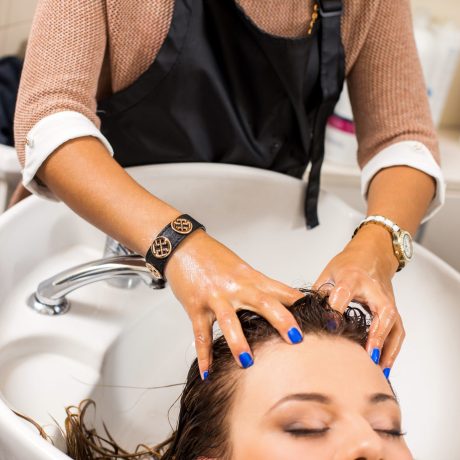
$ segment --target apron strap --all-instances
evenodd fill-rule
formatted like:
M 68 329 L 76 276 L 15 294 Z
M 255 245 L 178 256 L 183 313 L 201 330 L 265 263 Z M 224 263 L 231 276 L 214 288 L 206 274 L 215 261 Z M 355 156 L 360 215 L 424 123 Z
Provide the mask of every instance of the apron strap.
M 339 97 L 343 86 L 344 75 L 343 70 L 343 63 L 344 59 L 343 50 L 341 39 L 341 30 L 342 0 L 319 0 L 320 6 L 320 16 L 322 20 L 321 63 L 321 84 L 323 96 L 323 101 L 327 102 L 331 99 L 335 99 Z
M 345 74 L 344 65 L 345 61 L 341 35 L 342 0 L 319 0 L 320 7 L 321 27 L 320 56 L 320 80 L 322 95 L 322 102 L 318 109 L 314 127 L 314 141 L 311 160 L 311 169 L 309 175 L 305 201 L 305 214 L 308 230 L 319 225 L 317 209 L 320 187 L 320 175 L 324 154 L 325 128 L 329 117 L 332 113 L 342 90 Z

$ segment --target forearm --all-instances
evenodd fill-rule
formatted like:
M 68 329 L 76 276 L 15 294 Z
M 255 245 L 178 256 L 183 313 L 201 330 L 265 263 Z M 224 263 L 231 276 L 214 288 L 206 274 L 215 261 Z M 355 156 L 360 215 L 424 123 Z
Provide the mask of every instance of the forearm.
M 202 230 L 198 230 L 187 236 L 168 261 L 164 273 L 172 291 L 190 317 L 195 337 L 195 344 L 201 377 L 205 380 L 212 361 L 213 322 L 217 319 L 233 355 L 241 367 L 249 367 L 253 362 L 249 345 L 244 336 L 236 311 L 242 305 L 270 321 L 288 343 L 299 343 L 291 335 L 295 328 L 301 336 L 299 327 L 294 317 L 285 307 L 293 304 L 304 295 L 297 290 L 267 277 L 247 264 L 232 251 Z M 52 154 L 39 169 L 39 179 L 49 187 L 51 191 L 85 219 L 140 254 L 145 254 L 154 236 L 169 222 L 179 215 L 179 211 L 153 196 L 139 185 L 121 168 L 97 139 L 86 137 L 67 142 Z
M 432 177 L 414 168 L 403 166 L 396 166 L 384 169 L 375 175 L 369 186 L 367 215 L 382 215 L 390 219 L 402 228 L 414 235 L 435 193 L 435 182 Z M 379 266 L 375 269 L 390 276 L 394 274 L 398 266 L 397 258 L 394 256 L 391 237 L 386 229 L 377 225 L 367 225 L 360 229 L 350 245 L 355 248 L 360 247 L 374 257 Z
M 152 195 L 129 176 L 124 170 L 111 156 L 99 140 L 91 137 L 84 137 L 67 142 L 55 151 L 40 168 L 37 175 L 55 195 L 86 220 L 139 254 L 144 255 L 153 238 L 168 223 L 180 214 L 178 210 Z
M 368 204 L 367 215 L 381 214 L 392 220 L 404 229 L 408 231 L 413 235 L 415 234 L 425 213 L 435 194 L 435 182 L 433 178 L 425 173 L 414 168 L 403 166 L 397 166 L 381 170 L 373 179 L 369 187 L 368 194 Z

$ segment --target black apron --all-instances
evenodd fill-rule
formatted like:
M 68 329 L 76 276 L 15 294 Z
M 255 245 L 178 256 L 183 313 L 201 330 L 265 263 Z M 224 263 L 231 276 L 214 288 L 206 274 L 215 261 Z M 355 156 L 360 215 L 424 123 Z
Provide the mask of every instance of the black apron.
M 271 35 L 259 29 L 234 0 L 176 0 L 170 30 L 154 62 L 132 85 L 101 102 L 98 108 L 102 123 L 101 130 L 113 147 L 116 160 L 124 167 L 149 164 L 184 162 L 215 162 L 236 164 L 268 169 L 301 178 L 311 161 L 311 169 L 306 190 L 305 213 L 308 229 L 318 225 L 317 208 L 320 184 L 320 170 L 324 155 L 324 138 L 327 119 L 332 113 L 343 86 L 344 76 L 344 54 L 340 32 L 342 0 L 320 0 L 320 15 L 310 36 L 298 38 L 286 38 Z

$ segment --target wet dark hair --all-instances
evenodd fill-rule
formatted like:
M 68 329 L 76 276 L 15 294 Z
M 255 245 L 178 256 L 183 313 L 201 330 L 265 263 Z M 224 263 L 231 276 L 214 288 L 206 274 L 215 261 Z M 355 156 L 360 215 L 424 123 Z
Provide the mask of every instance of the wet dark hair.
M 202 381 L 196 359 L 190 368 L 180 402 L 180 411 L 177 429 L 171 438 L 169 446 L 163 454 L 157 457 L 158 460 L 195 460 L 200 457 L 205 457 L 226 459 L 231 457 L 231 447 L 228 442 L 229 427 L 227 417 L 232 404 L 233 395 L 238 385 L 238 377 L 245 372 L 236 364 L 224 337 L 221 336 L 214 341 L 213 350 L 213 360 L 207 381 Z M 297 321 L 304 335 L 315 334 L 346 338 L 364 347 L 367 340 L 370 319 L 364 307 L 349 307 L 343 315 L 329 307 L 327 292 L 301 289 L 306 295 L 293 304 L 289 309 Z M 265 319 L 249 311 L 239 311 L 238 315 L 251 350 L 256 353 L 258 348 L 269 341 L 282 340 L 275 328 Z
M 85 400 L 79 407 L 67 408 L 67 417 L 65 425 L 65 434 L 69 456 L 77 460 L 151 459 L 156 460 L 196 460 L 201 457 L 218 458 L 225 460 L 231 457 L 231 448 L 228 437 L 229 429 L 228 415 L 232 406 L 233 396 L 245 371 L 237 365 L 224 337 L 220 336 L 213 341 L 213 360 L 207 381 L 202 380 L 196 359 L 191 365 L 180 401 L 180 410 L 177 428 L 168 440 L 153 448 L 140 444 L 134 453 L 130 453 L 121 448 L 106 430 L 106 437 L 101 436 L 85 425 L 85 410 L 94 402 Z M 313 334 L 342 337 L 365 347 L 371 318 L 367 310 L 364 306 L 349 307 L 343 315 L 330 308 L 328 301 L 328 293 L 316 290 L 300 289 L 305 295 L 289 308 L 304 335 Z M 255 365 L 257 365 L 257 349 L 271 341 L 282 340 L 278 333 L 270 323 L 263 318 L 249 311 L 239 311 L 238 315 L 251 350 L 255 353 Z

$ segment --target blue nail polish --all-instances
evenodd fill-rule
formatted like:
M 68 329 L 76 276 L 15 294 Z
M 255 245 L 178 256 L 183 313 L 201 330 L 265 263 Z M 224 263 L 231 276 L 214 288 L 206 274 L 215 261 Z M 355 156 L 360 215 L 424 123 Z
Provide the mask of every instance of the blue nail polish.
M 288 336 L 292 344 L 296 344 L 301 342 L 303 338 L 300 332 L 296 327 L 292 327 L 288 332 Z
M 390 375 L 391 368 L 385 368 L 383 371 L 384 374 L 387 380 L 389 379 L 389 375 Z
M 208 371 L 204 371 L 203 374 L 203 380 L 207 380 L 209 375 Z
M 253 365 L 253 360 L 251 356 L 248 352 L 244 352 L 239 355 L 240 362 L 243 368 L 245 368 L 245 369 Z
M 371 355 L 371 359 L 373 360 L 375 364 L 379 364 L 380 356 L 380 350 L 378 348 L 374 348 Z

